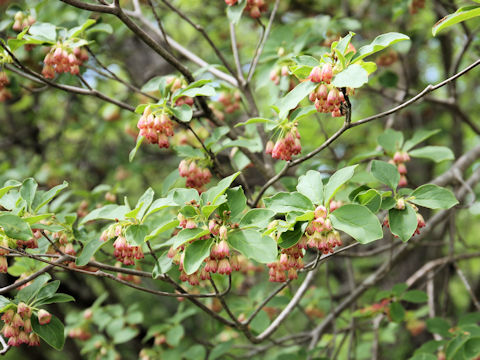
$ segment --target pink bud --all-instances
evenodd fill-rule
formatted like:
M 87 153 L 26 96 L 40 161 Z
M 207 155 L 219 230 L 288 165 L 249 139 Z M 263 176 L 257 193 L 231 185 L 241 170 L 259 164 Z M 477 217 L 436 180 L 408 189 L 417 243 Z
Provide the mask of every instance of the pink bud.
M 33 333 L 32 332 L 29 336 L 29 340 L 28 345 L 31 346 L 39 346 L 40 344 L 40 340 L 37 334 Z
M 311 71 L 308 77 L 309 80 L 315 83 L 317 83 L 322 81 L 322 71 L 319 66 L 315 66 Z
M 8 265 L 7 258 L 3 256 L 0 256 L 0 273 L 7 273 L 8 269 Z
M 327 83 L 328 84 L 330 83 L 333 77 L 333 69 L 331 64 L 327 63 L 323 65 L 321 72 L 321 81 L 323 81 Z
M 274 144 L 273 141 L 268 141 L 266 145 L 266 154 L 272 154 L 273 148 L 274 148 Z
M 404 163 L 399 163 L 397 167 L 398 172 L 402 175 L 405 175 L 407 173 L 407 169 Z
M 232 271 L 232 269 L 228 259 L 224 258 L 225 259 L 220 260 L 218 264 L 218 273 L 222 275 L 230 275 Z
M 29 312 L 29 307 L 24 302 L 20 302 L 17 306 L 17 313 L 23 316 Z
M 20 314 L 17 313 L 13 316 L 12 325 L 17 328 L 24 326 L 24 322 Z
M 337 99 L 338 91 L 336 88 L 334 88 L 330 90 L 327 97 L 327 104 L 333 104 L 337 103 Z
M 225 225 L 222 225 L 219 230 L 219 233 L 220 239 L 227 239 L 228 229 Z

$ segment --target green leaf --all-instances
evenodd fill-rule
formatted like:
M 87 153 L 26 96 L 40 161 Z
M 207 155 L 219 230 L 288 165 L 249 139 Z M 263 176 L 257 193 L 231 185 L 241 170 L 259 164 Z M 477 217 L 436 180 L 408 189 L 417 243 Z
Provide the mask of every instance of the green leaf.
M 458 201 L 453 193 L 449 190 L 438 186 L 433 184 L 426 184 L 419 187 L 410 195 L 415 198 L 409 201 L 417 205 L 433 209 L 448 209 L 459 203 Z
M 56 303 L 63 303 L 68 302 L 75 301 L 75 298 L 67 294 L 59 293 L 57 293 L 48 298 L 43 299 L 38 301 L 39 302 L 35 305 L 38 306 Z
M 0 225 L 4 230 L 6 235 L 11 238 L 14 239 L 22 240 L 26 241 L 30 240 L 33 236 L 33 234 L 28 223 L 24 220 L 18 216 L 9 213 L 5 213 L 0 215 Z
M 236 187 L 227 189 L 226 193 L 227 197 L 227 202 L 226 204 L 231 212 L 230 215 L 230 219 L 235 222 L 241 215 L 246 206 L 247 199 L 241 186 Z
M 17 182 L 15 184 L 11 184 L 7 185 L 2 188 L 0 188 L 0 198 L 1 198 L 12 189 L 17 187 L 21 186 L 21 183 Z
M 427 146 L 418 149 L 412 150 L 408 153 L 412 157 L 423 158 L 432 160 L 437 163 L 446 160 L 454 160 L 454 154 L 449 148 L 441 146 Z
M 88 29 L 87 28 L 87 33 L 90 34 L 96 32 L 104 32 L 108 34 L 112 34 L 113 33 L 113 29 L 111 25 L 109 24 L 103 23 L 99 23 L 101 24 L 97 24 L 92 27 Z
M 244 122 L 236 124 L 235 127 L 245 126 L 246 125 L 258 123 L 264 123 L 273 124 L 277 124 L 277 121 L 269 119 L 264 118 L 260 118 L 256 117 L 258 118 L 252 118 Z
M 215 205 L 220 196 L 223 195 L 230 186 L 235 179 L 241 172 L 236 172 L 228 177 L 223 179 L 215 186 L 211 188 L 202 194 L 201 198 L 203 201 L 204 206 L 209 202 L 213 205 Z
M 231 24 L 236 24 L 239 22 L 247 1 L 245 0 L 233 6 L 228 6 L 226 11 L 229 20 Z
M 88 215 L 84 217 L 80 223 L 82 225 L 90 221 L 95 220 L 101 219 L 108 220 L 125 220 L 125 214 L 131 210 L 127 206 L 121 205 L 110 204 L 91 211 Z
M 463 356 L 463 350 L 464 346 L 468 340 L 469 340 L 470 336 L 469 334 L 463 334 L 465 335 L 460 335 L 456 337 L 449 342 L 446 347 L 446 351 L 445 352 L 447 360 L 456 360 L 465 359 Z
M 464 348 L 463 355 L 465 359 L 475 359 L 480 353 L 480 337 L 476 336 L 471 338 L 467 340 L 464 346 Z
M 173 263 L 173 259 L 172 259 L 167 256 L 168 252 L 168 250 L 167 250 L 160 256 L 152 271 L 152 276 L 155 280 L 156 279 L 162 274 L 166 273 L 167 272 L 171 269 Z
M 405 316 L 405 311 L 402 305 L 398 302 L 392 302 L 389 307 L 390 309 L 390 316 L 393 322 L 399 323 L 402 322 Z
M 272 197 L 264 199 L 265 207 L 277 213 L 285 213 L 293 211 L 298 211 L 302 212 L 304 211 L 313 210 L 313 205 L 311 201 L 305 196 L 298 192 L 286 193 L 288 192 L 280 192 Z
M 49 298 L 55 294 L 58 289 L 60 285 L 60 281 L 59 280 L 55 280 L 42 286 L 36 296 L 36 300 L 42 300 L 48 298 Z
M 383 238 L 383 233 L 382 228 L 378 219 L 367 207 L 355 204 L 348 204 L 340 207 L 330 214 L 330 218 L 333 226 L 335 229 L 340 230 L 348 234 L 361 243 L 365 244 Z
M 397 296 L 397 297 L 401 295 L 408 289 L 408 285 L 404 283 L 397 283 L 399 284 L 395 284 L 392 288 L 392 291 L 393 295 Z
M 428 297 L 426 293 L 424 291 L 416 290 L 411 290 L 409 291 L 408 291 L 402 295 L 401 300 L 413 303 L 424 303 L 428 301 Z
M 286 249 L 296 245 L 301 238 L 305 232 L 305 230 L 308 225 L 308 221 L 306 222 L 297 222 L 295 225 L 293 230 L 290 230 L 282 233 L 278 241 L 278 245 L 282 248 Z
M 368 82 L 368 72 L 361 65 L 357 64 L 351 64 L 344 70 L 337 74 L 334 78 L 332 82 L 333 85 L 339 88 L 346 87 L 354 88 L 358 88 L 362 86 Z
M 209 230 L 207 230 L 199 228 L 196 228 L 192 229 L 184 229 L 180 231 L 177 235 L 170 240 L 172 242 L 173 246 L 175 249 L 185 243 L 199 238 L 210 233 Z
M 346 51 L 350 43 L 352 38 L 355 34 L 354 32 L 349 32 L 349 34 L 344 37 L 340 39 L 335 47 L 336 50 L 340 51 L 341 54 L 345 54 Z
M 149 235 L 145 237 L 145 242 L 146 242 L 156 237 L 161 233 L 176 227 L 179 225 L 179 221 L 175 218 L 176 219 L 168 220 L 161 225 L 159 226 L 148 234 Z
M 391 232 L 405 242 L 409 240 L 413 235 L 417 227 L 418 222 L 415 210 L 411 206 L 407 204 L 403 210 L 393 208 L 389 210 L 389 224 Z
M 204 240 L 197 240 L 191 244 L 186 247 L 183 265 L 186 273 L 188 275 L 192 274 L 199 269 L 205 258 L 207 258 L 210 254 L 210 250 L 214 241 L 212 237 Z
M 145 138 L 144 136 L 138 136 L 137 139 L 135 147 L 130 151 L 129 156 L 129 162 L 132 162 L 134 159 L 139 148 L 143 142 Z
M 32 299 L 36 297 L 37 294 L 40 290 L 51 278 L 51 277 L 48 273 L 44 273 L 38 277 L 29 285 L 21 289 L 18 293 L 16 297 L 17 300 L 25 302 L 25 303 L 29 303 Z
M 33 202 L 38 185 L 34 179 L 32 178 L 28 178 L 23 181 L 22 186 L 20 189 L 20 195 L 26 202 L 29 210 L 30 209 Z
M 253 227 L 263 228 L 267 227 L 270 220 L 275 214 L 275 212 L 269 209 L 264 209 L 258 208 L 260 209 L 251 209 L 244 215 L 240 221 L 239 226 L 240 228 Z
M 77 266 L 83 266 L 87 264 L 98 250 L 106 243 L 96 238 L 95 238 L 87 242 L 83 249 L 81 253 L 77 258 L 75 262 Z
M 468 6 L 459 8 L 455 13 L 448 15 L 440 20 L 433 26 L 432 31 L 432 35 L 435 36 L 439 32 L 455 24 L 480 16 L 480 6 L 476 5 L 471 5 L 473 6 Z
M 165 84 L 166 84 L 166 77 L 164 76 L 155 76 L 149 80 L 142 86 L 141 90 L 144 92 L 152 92 L 159 91 L 160 87 Z
M 138 219 L 143 219 L 144 216 L 146 212 L 152 203 L 153 201 L 154 195 L 154 191 L 153 189 L 149 187 L 139 199 L 136 203 L 135 208 L 139 208 L 139 210 L 137 214 Z
M 440 132 L 440 129 L 430 130 L 426 130 L 423 129 L 415 131 L 414 135 L 409 140 L 405 141 L 405 143 L 403 146 L 403 151 L 407 152 L 415 146 L 429 138 L 434 135 Z
M 279 118 L 282 119 L 286 118 L 290 110 L 296 108 L 300 101 L 301 101 L 307 96 L 308 96 L 310 92 L 314 90 L 318 84 L 314 83 L 310 81 L 304 81 L 297 86 L 291 91 L 278 101 L 277 105 L 279 110 Z
M 183 357 L 187 360 L 192 360 L 205 359 L 206 357 L 206 352 L 205 348 L 201 345 L 196 344 L 187 349 L 183 354 Z
M 270 236 L 262 236 L 262 234 L 254 230 L 239 230 L 241 231 L 236 231 L 229 234 L 228 243 L 248 258 L 255 260 L 261 263 L 270 263 L 275 261 L 277 257 L 277 243 Z
M 202 159 L 204 158 L 204 154 L 201 149 L 196 148 L 192 148 L 194 147 L 186 145 L 182 145 L 180 146 L 175 146 L 174 149 L 177 154 L 179 157 L 188 158 L 198 158 Z
M 339 190 L 342 185 L 352 178 L 354 172 L 357 165 L 353 165 L 341 169 L 335 172 L 330 178 L 324 189 L 325 193 L 324 200 L 324 204 L 328 205 L 330 201 Z
M 375 160 L 372 161 L 371 171 L 374 176 L 380 181 L 388 186 L 393 190 L 396 190 L 398 183 L 400 179 L 400 174 L 395 166 L 386 162 Z
M 175 347 L 179 345 L 180 344 L 180 340 L 183 338 L 184 334 L 184 328 L 179 324 L 173 327 L 169 330 L 167 331 L 166 336 L 166 340 L 169 345 Z
M 73 28 L 68 31 L 66 37 L 68 38 L 72 38 L 77 37 L 88 28 L 95 24 L 97 22 L 96 21 L 92 19 L 88 19 L 80 26 L 78 26 Z
M 293 111 L 290 116 L 290 121 L 299 121 L 317 112 L 315 105 L 309 105 L 309 106 L 298 108 Z
M 33 331 L 38 334 L 40 338 L 41 338 L 51 346 L 57 350 L 62 350 L 65 341 L 64 332 L 64 325 L 56 316 L 52 315 L 50 322 L 48 324 L 40 325 L 38 319 L 36 315 L 32 315 L 31 319 Z
M 127 342 L 134 338 L 138 335 L 139 331 L 137 328 L 127 327 L 126 327 L 114 332 L 113 337 L 113 343 L 115 344 L 119 344 Z
M 40 209 L 46 204 L 48 203 L 56 196 L 65 188 L 69 185 L 68 184 L 65 180 L 62 184 L 58 185 L 43 193 L 41 195 L 37 201 L 37 197 L 35 197 L 34 206 L 34 211 L 36 212 Z
M 184 104 L 178 107 L 170 108 L 169 108 L 177 119 L 183 122 L 190 122 L 193 116 L 193 112 L 192 107 L 191 107 L 186 104 Z
M 214 88 L 208 85 L 203 85 L 205 86 L 190 88 L 185 90 L 181 92 L 181 96 L 195 97 L 198 96 L 206 96 L 211 97 L 209 96 L 214 96 L 216 93 Z
M 190 189 L 183 188 L 179 189 L 173 189 L 171 193 L 171 197 L 174 203 L 178 205 L 179 206 L 184 206 L 191 201 L 194 200 L 198 203 L 200 202 L 200 197 L 197 190 L 193 189 Z
M 145 240 L 145 239 L 148 234 L 148 227 L 145 225 L 132 225 L 127 228 L 125 233 L 126 237 L 128 243 L 137 245 L 141 246 L 141 245 Z
M 296 188 L 298 192 L 304 195 L 310 199 L 313 204 L 323 204 L 323 191 L 324 193 L 322 178 L 321 174 L 317 171 L 310 170 L 305 174 L 300 177 Z
M 233 344 L 233 340 L 228 340 L 230 341 L 222 342 L 220 343 L 213 348 L 209 355 L 209 360 L 213 360 L 220 359 L 222 355 L 229 353 L 230 353 L 230 348 L 231 350 Z M 246 3 L 246 1 L 243 2 Z
M 31 36 L 31 38 L 42 41 L 51 42 L 56 42 L 56 28 L 53 24 L 48 23 L 37 22 L 31 26 L 28 31 Z
M 156 200 L 151 204 L 151 205 L 148 211 L 144 217 L 144 220 L 149 216 L 154 213 L 167 208 L 169 207 L 178 206 L 176 202 L 171 198 L 161 198 Z
M 384 133 L 379 136 L 377 140 L 380 146 L 388 153 L 392 154 L 401 149 L 404 141 L 403 133 L 391 129 L 387 129 Z
M 380 35 L 375 38 L 373 42 L 368 45 L 361 47 L 353 57 L 352 62 L 357 62 L 363 59 L 368 56 L 380 51 L 398 42 L 407 40 L 411 39 L 408 36 L 403 34 L 394 32 L 391 32 Z
M 369 189 L 369 190 L 358 193 L 355 197 L 355 201 L 361 205 L 366 206 L 372 213 L 376 213 L 380 208 L 382 201 L 382 199 L 380 193 L 374 189 Z

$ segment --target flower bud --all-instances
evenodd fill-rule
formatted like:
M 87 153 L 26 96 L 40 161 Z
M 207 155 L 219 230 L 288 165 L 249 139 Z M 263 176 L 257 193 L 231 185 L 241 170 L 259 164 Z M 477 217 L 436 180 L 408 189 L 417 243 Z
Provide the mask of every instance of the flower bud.
M 52 315 L 47 311 L 43 309 L 40 309 L 37 314 L 37 315 L 39 322 L 40 325 L 48 324 L 51 320 Z
M 321 72 L 321 81 L 323 81 L 327 83 L 328 84 L 330 83 L 333 77 L 333 69 L 331 64 L 327 63 L 323 65 Z
M 322 75 L 322 71 L 319 66 L 315 66 L 311 71 L 308 77 L 309 80 L 315 83 L 321 82 L 323 78 Z

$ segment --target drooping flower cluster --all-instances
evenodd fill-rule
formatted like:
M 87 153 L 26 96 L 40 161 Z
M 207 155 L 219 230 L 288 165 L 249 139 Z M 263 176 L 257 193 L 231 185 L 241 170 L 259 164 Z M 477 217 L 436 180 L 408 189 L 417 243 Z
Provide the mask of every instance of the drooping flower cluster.
M 299 133 L 296 124 L 292 124 L 294 125 L 288 130 L 281 135 L 274 144 L 273 141 L 268 141 L 266 145 L 266 153 L 271 155 L 273 158 L 288 161 L 292 160 L 292 156 L 300 154 L 301 150 L 300 134 Z
M 39 239 L 43 236 L 40 230 L 38 229 L 32 229 L 33 235 L 34 236 L 30 239 L 25 241 L 26 240 L 16 240 L 16 243 L 18 247 L 23 248 L 27 248 L 34 249 L 38 248 L 38 239 Z
M 173 122 L 167 114 L 163 113 L 157 115 L 153 113 L 151 107 L 147 106 L 144 111 L 137 124 L 138 129 L 140 130 L 139 135 L 144 136 L 147 142 L 153 144 L 157 144 L 161 148 L 168 148 L 169 144 L 168 137 L 174 136 L 173 126 Z
M 32 25 L 36 22 L 36 20 L 33 16 L 29 15 L 27 15 L 20 11 L 15 14 L 14 19 L 14 23 L 12 27 L 14 31 L 20 32 L 25 28 Z
M 313 68 L 308 78 L 311 81 L 315 83 L 322 83 L 317 88 L 312 91 L 309 96 L 309 100 L 313 102 L 318 112 L 325 113 L 331 113 L 332 117 L 338 117 L 342 116 L 341 106 L 345 101 L 344 93 L 330 83 L 333 77 L 333 66 L 329 63 L 325 63 L 321 68 L 317 66 Z
M 240 94 L 238 92 L 232 93 L 227 92 L 223 92 L 219 94 L 218 102 L 222 105 L 225 112 L 229 114 L 234 112 L 240 108 L 240 104 L 241 98 Z
M 259 18 L 263 12 L 267 12 L 268 8 L 267 0 L 247 0 L 245 11 L 247 11 L 252 18 Z
M 275 85 L 279 85 L 281 77 L 289 76 L 289 71 L 288 66 L 280 66 L 282 67 L 276 66 L 278 67 L 273 68 L 270 73 L 270 79 Z
M 240 271 L 242 266 L 242 261 L 239 254 L 235 253 L 230 247 L 227 241 L 228 237 L 228 228 L 218 217 L 209 221 L 208 227 L 211 235 L 207 235 L 197 240 L 202 240 L 214 237 L 214 242 L 210 250 L 210 254 L 204 261 L 200 268 L 195 272 L 191 274 L 187 274 L 184 270 L 184 265 L 185 249 L 188 244 L 182 245 L 175 249 L 173 246 L 169 249 L 167 256 L 172 259 L 175 264 L 179 265 L 180 275 L 180 280 L 187 282 L 191 285 L 198 285 L 200 280 L 210 280 L 210 273 L 217 273 L 221 275 L 229 275 L 234 271 Z M 234 228 L 238 227 L 238 224 L 231 224 L 230 227 Z M 188 222 L 181 227 L 187 228 L 193 228 L 187 226 Z
M 308 247 L 317 249 L 325 254 L 332 253 L 334 252 L 334 247 L 342 245 L 340 234 L 332 228 L 331 220 L 327 218 L 327 209 L 321 205 L 315 209 L 314 218 L 309 224 L 306 229 L 306 243 Z M 330 204 L 330 211 L 333 211 L 338 208 L 340 204 L 338 202 L 332 201 Z
M 245 9 L 249 14 L 252 18 L 258 18 L 261 16 L 262 12 L 267 12 L 268 8 L 267 0 L 245 0 L 247 1 Z M 230 6 L 237 4 L 238 0 L 225 0 L 225 3 Z
M 46 78 L 54 78 L 56 73 L 65 73 L 69 72 L 73 75 L 77 75 L 81 72 L 79 66 L 89 59 L 88 52 L 83 48 L 79 47 L 71 48 L 70 46 L 58 43 L 48 52 L 44 59 L 44 66 L 42 70 L 42 75 Z
M 279 259 L 276 262 L 267 264 L 267 266 L 269 269 L 269 281 L 274 282 L 284 282 L 288 279 L 293 280 L 298 278 L 298 270 L 302 269 L 304 265 L 302 259 L 304 255 L 303 249 L 305 249 L 305 241 L 301 241 L 293 246 L 287 249 L 282 249 Z
M 186 178 L 186 187 L 196 189 L 200 192 L 204 192 L 204 186 L 210 182 L 212 174 L 208 168 L 204 168 L 199 166 L 195 160 L 185 160 L 185 159 L 180 162 L 179 167 L 178 166 L 180 176 Z
M 125 265 L 135 265 L 135 260 L 139 260 L 144 258 L 144 254 L 142 249 L 140 246 L 130 245 L 127 240 L 124 234 L 127 227 L 120 224 L 114 224 L 101 233 L 100 239 L 102 241 L 108 241 L 109 239 L 116 238 L 113 244 L 114 248 L 114 255 L 117 259 L 119 261 Z
M 12 95 L 10 91 L 6 88 L 10 83 L 10 81 L 5 71 L 0 71 L 0 102 L 3 102 L 7 100 L 11 99 Z
M 412 0 L 409 5 L 409 10 L 410 14 L 415 14 L 421 9 L 425 7 L 425 0 Z
M 83 319 L 77 327 L 71 328 L 68 332 L 68 336 L 72 338 L 80 340 L 85 341 L 91 338 L 92 334 L 90 330 L 90 326 L 91 320 L 93 316 L 93 311 L 90 309 L 86 309 L 83 313 Z
M 8 269 L 8 263 L 6 255 L 8 255 L 9 251 L 5 249 L 0 248 L 0 273 L 7 273 Z M 0 245 L 5 248 L 10 248 L 9 243 L 9 238 L 5 235 L 0 233 Z
M 73 256 L 77 254 L 74 248 L 73 242 L 73 238 L 68 236 L 67 232 L 60 231 L 52 234 L 52 240 L 56 240 L 56 246 L 60 252 Z
M 4 337 L 8 338 L 8 346 L 19 346 L 23 344 L 27 344 L 30 346 L 36 346 L 40 345 L 40 339 L 33 331 L 31 322 L 32 310 L 27 304 L 20 302 L 15 309 L 10 308 L 3 313 L 1 320 L 5 323 L 2 329 L 2 333 Z M 37 314 L 38 320 L 40 325 L 48 324 L 51 319 L 51 314 L 41 308 Z
M 398 185 L 398 186 L 403 187 L 407 185 L 408 183 L 406 176 L 407 172 L 407 169 L 405 163 L 409 161 L 410 161 L 410 157 L 407 152 L 403 151 L 397 151 L 389 162 L 390 163 L 396 166 L 398 171 L 400 174 L 400 179 Z

